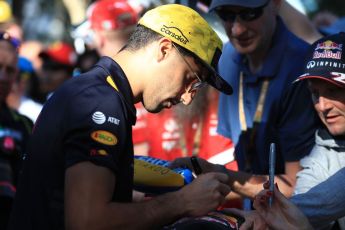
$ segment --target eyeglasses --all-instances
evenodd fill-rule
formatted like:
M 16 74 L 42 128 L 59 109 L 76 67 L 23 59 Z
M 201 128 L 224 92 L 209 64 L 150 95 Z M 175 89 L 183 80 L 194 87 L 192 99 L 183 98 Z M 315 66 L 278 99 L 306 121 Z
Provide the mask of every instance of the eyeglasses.
M 194 72 L 191 66 L 187 61 L 179 50 L 173 42 L 172 44 L 177 51 L 180 57 L 181 57 L 188 67 L 190 71 L 191 71 L 198 81 L 193 83 L 188 91 L 188 93 L 190 93 L 199 89 L 205 86 L 207 83 L 201 79 L 195 71 Z
M 20 41 L 17 39 L 9 35 L 9 33 L 5 32 L 0 32 L 0 40 L 8 41 L 16 50 L 18 50 L 20 46 Z
M 269 1 L 267 1 L 263 6 L 255 8 L 249 8 L 236 13 L 222 8 L 216 10 L 217 15 L 224 21 L 233 23 L 236 19 L 237 15 L 242 20 L 247 22 L 252 21 L 262 16 L 264 8 L 268 5 Z

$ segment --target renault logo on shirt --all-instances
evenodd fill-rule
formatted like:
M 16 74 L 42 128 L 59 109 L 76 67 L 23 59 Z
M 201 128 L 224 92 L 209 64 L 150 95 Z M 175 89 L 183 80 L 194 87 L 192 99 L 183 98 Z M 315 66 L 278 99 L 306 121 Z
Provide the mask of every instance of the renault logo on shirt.
M 107 118 L 105 114 L 99 111 L 95 111 L 97 112 L 94 112 L 92 116 L 92 120 L 97 124 L 104 124 L 106 121 L 113 124 L 118 125 L 119 125 L 120 120 L 116 118 L 110 116 Z

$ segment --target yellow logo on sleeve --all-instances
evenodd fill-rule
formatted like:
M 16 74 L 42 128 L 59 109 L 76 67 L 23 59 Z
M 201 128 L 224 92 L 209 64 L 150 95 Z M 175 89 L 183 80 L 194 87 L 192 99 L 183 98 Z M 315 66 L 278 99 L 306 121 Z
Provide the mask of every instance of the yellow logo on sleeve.
M 103 144 L 108 145 L 116 145 L 118 141 L 115 135 L 107 131 L 103 130 L 98 130 L 91 133 L 91 138 L 96 141 Z
M 99 150 L 97 151 L 99 155 L 105 156 L 108 155 L 107 151 L 103 150 Z

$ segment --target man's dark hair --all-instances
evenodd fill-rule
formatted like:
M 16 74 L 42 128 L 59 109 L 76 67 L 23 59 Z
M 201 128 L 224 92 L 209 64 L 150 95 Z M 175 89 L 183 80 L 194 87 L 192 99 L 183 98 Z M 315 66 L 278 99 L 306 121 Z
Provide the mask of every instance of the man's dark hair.
M 149 44 L 162 38 L 162 35 L 159 34 L 141 25 L 137 25 L 137 26 L 134 31 L 129 38 L 127 43 L 119 52 L 123 51 L 121 50 L 135 51 L 144 47 Z

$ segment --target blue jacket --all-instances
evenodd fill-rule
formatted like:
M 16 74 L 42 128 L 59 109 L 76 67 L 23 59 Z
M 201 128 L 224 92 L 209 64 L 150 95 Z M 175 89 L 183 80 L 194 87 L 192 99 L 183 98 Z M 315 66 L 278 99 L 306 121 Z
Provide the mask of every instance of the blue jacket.
M 288 31 L 279 17 L 271 48 L 266 58 L 263 63 L 263 67 L 259 72 L 254 74 L 250 72 L 244 56 L 237 53 L 233 46 L 229 42 L 225 46 L 219 64 L 219 71 L 221 76 L 232 85 L 234 91 L 233 95 L 229 96 L 221 93 L 219 101 L 219 115 L 218 132 L 222 135 L 232 139 L 235 145 L 235 155 L 239 165 L 239 170 L 244 170 L 246 154 L 249 154 L 252 158 L 252 172 L 258 174 L 268 174 L 268 158 L 269 146 L 271 142 L 275 142 L 277 149 L 277 160 L 276 173 L 284 173 L 284 168 L 285 162 L 298 161 L 304 156 L 309 153 L 314 143 L 314 134 L 319 123 L 318 118 L 314 110 L 310 94 L 305 81 L 298 84 L 291 84 L 303 71 L 305 55 L 309 45 Z M 239 77 L 241 70 L 244 75 L 244 109 L 246 117 L 246 123 L 249 128 L 253 128 L 253 120 L 263 80 L 266 78 L 270 79 L 262 116 L 262 121 L 258 126 L 254 142 L 255 150 L 249 153 L 245 153 L 245 149 L 248 145 L 248 135 L 244 135 L 241 130 L 239 116 Z

